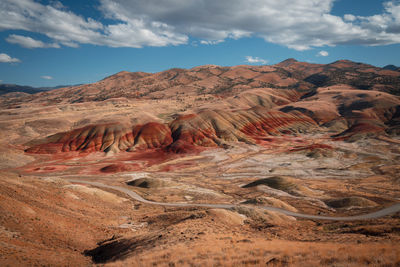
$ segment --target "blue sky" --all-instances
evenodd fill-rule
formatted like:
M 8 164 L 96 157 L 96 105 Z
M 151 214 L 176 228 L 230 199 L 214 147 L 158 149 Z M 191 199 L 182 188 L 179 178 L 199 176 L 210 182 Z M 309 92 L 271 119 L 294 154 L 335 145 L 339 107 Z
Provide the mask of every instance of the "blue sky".
M 219 0 L 146 0 L 53 1 L 13 0 L 1 0 L 0 5 L 0 82 L 36 86 L 49 86 L 95 82 L 107 76 L 123 70 L 134 71 L 156 72 L 175 67 L 187 68 L 207 64 L 227 66 L 242 64 L 274 64 L 291 57 L 298 60 L 319 63 L 328 63 L 341 59 L 347 59 L 379 66 L 390 64 L 400 65 L 400 1 L 356 0 Z

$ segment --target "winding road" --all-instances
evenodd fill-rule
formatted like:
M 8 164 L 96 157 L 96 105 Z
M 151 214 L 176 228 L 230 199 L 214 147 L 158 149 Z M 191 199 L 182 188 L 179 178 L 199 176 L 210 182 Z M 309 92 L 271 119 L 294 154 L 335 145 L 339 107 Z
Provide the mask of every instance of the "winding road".
M 294 212 L 280 208 L 268 206 L 256 206 L 259 208 L 265 209 L 265 210 L 278 212 L 286 215 L 295 217 L 300 218 L 322 220 L 345 221 L 363 220 L 380 218 L 400 211 L 400 202 L 389 207 L 370 213 L 359 215 L 344 217 L 323 216 L 319 215 L 313 215 L 295 212 Z M 236 204 L 222 204 L 180 203 L 169 203 L 150 201 L 145 199 L 136 193 L 128 189 L 121 186 L 116 186 L 108 185 L 98 182 L 85 181 L 81 180 L 74 179 L 70 179 L 67 181 L 74 183 L 85 184 L 97 187 L 110 189 L 118 191 L 123 193 L 127 195 L 133 199 L 143 203 L 171 207 L 195 207 L 214 208 L 218 208 L 227 209 L 234 208 L 240 206 Z

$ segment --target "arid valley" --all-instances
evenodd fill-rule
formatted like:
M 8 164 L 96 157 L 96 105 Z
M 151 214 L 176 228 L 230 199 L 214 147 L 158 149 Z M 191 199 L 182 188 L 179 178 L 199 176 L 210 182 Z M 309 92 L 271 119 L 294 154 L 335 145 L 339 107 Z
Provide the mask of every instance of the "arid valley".
M 400 266 L 400 71 L 344 60 L 326 64 L 314 64 L 288 59 L 278 64 L 258 66 L 242 65 L 227 67 L 208 65 L 187 69 L 172 69 L 156 73 L 134 72 L 121 72 L 97 82 L 31 94 L 17 92 L 0 95 L 0 266 L 88 266 L 97 264 L 113 266 Z

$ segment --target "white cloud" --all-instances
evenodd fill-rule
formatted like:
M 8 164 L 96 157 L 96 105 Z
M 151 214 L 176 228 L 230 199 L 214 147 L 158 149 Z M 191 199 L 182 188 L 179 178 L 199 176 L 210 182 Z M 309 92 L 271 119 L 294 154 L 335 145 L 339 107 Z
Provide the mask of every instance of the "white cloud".
M 80 44 L 89 44 L 119 47 L 161 46 L 187 44 L 190 37 L 198 38 L 205 44 L 214 44 L 229 38 L 236 39 L 252 36 L 261 37 L 267 41 L 298 50 L 304 50 L 316 47 L 343 45 L 383 45 L 400 43 L 400 2 L 396 0 L 384 2 L 384 13 L 371 16 L 358 16 L 347 14 L 341 17 L 330 14 L 335 0 L 218 0 L 145 0 L 100 0 L 99 10 L 112 22 L 106 24 L 74 13 L 57 1 L 53 1 L 51 5 L 46 5 L 30 0 L 0 0 L 0 30 L 21 30 L 43 34 L 55 43 L 76 48 Z M 28 46 L 41 47 L 40 41 L 23 36 L 25 41 L 14 42 Z
M 0 53 L 0 62 L 5 63 L 15 63 L 20 62 L 20 60 L 16 58 L 13 58 L 8 55 L 4 53 Z
M 54 78 L 51 76 L 45 75 L 40 77 L 43 79 L 50 80 Z
M 202 40 L 201 39 L 200 44 L 207 45 L 214 45 L 225 41 L 223 40 Z
M 172 27 L 163 23 L 152 21 L 144 21 L 139 18 L 121 18 L 118 16 L 113 17 L 120 22 L 113 24 L 105 25 L 90 18 L 85 18 L 79 15 L 75 14 L 56 2 L 52 5 L 45 5 L 29 0 L 2 0 L 0 3 L 0 30 L 22 30 L 44 34 L 56 43 L 71 47 L 77 47 L 81 44 L 87 44 L 102 45 L 114 47 L 132 47 L 176 45 L 186 43 L 188 39 L 187 36 L 174 32 Z M 24 38 L 19 37 L 18 41 L 13 38 L 10 39 L 16 43 L 38 47 L 42 45 L 37 40 Z
M 263 64 L 267 64 L 268 61 L 264 59 L 262 59 L 258 57 L 246 56 L 246 62 L 253 64 L 257 64 L 258 63 Z
M 365 18 L 348 14 L 347 19 L 354 19 L 352 24 L 343 18 L 329 14 L 335 0 L 251 0 L 247 1 L 235 0 L 204 0 L 200 1 L 192 0 L 164 0 L 161 5 L 158 0 L 101 0 L 101 8 L 107 16 L 127 20 L 135 18 L 139 18 L 146 22 L 155 21 L 171 26 L 174 32 L 207 40 L 223 40 L 227 38 L 240 38 L 248 36 L 255 36 L 262 37 L 267 41 L 283 45 L 296 50 L 305 50 L 314 47 L 331 46 L 343 44 L 354 44 L 379 45 L 400 42 L 400 35 L 389 35 L 381 28 L 373 28 L 369 25 L 359 23 Z M 387 22 L 394 20 L 394 8 L 400 5 L 400 3 L 385 4 L 385 14 L 380 14 L 388 17 Z
M 330 54 L 326 51 L 323 50 L 321 51 L 316 55 L 321 56 L 325 57 L 329 55 Z
M 59 47 L 61 46 L 56 43 L 45 43 L 39 40 L 36 40 L 30 37 L 13 34 L 11 35 L 9 35 L 6 39 L 7 42 L 15 44 L 18 44 L 23 47 L 28 48 L 61 48 Z
M 357 19 L 356 16 L 355 16 L 351 14 L 345 14 L 344 17 L 345 22 L 346 21 L 350 21 L 351 22 L 356 20 Z

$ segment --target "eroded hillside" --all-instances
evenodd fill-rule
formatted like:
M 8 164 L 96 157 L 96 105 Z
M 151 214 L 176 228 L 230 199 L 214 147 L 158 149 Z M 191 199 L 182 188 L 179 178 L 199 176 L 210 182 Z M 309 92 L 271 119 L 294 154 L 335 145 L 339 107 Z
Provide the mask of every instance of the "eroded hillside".
M 275 65 L 224 67 L 209 65 L 188 69 L 173 69 L 158 73 L 121 72 L 95 83 L 58 89 L 33 95 L 7 94 L 0 97 L 0 264 L 46 265 L 70 265 L 107 264 L 115 266 L 132 265 L 180 265 L 203 264 L 259 265 L 356 266 L 372 264 L 378 266 L 396 266 L 399 262 L 399 218 L 398 207 L 400 184 L 400 101 L 399 96 L 400 72 L 344 60 L 324 65 L 299 62 L 290 59 Z M 390 210 L 382 215 L 380 210 Z

